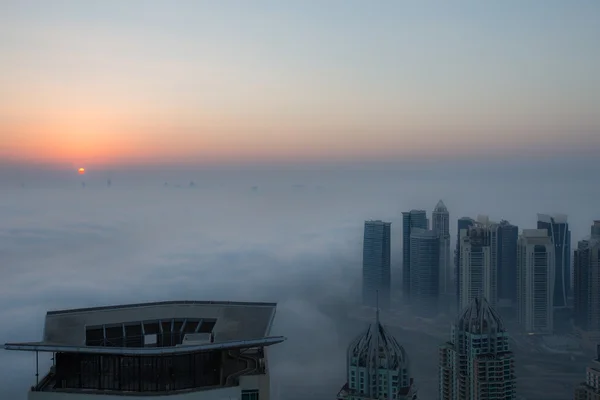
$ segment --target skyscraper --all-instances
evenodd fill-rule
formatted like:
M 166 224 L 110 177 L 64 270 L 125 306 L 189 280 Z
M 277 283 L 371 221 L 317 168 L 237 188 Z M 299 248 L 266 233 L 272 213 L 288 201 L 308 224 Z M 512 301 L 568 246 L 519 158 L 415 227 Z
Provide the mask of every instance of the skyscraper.
M 519 238 L 517 250 L 518 255 L 517 266 L 517 311 L 519 324 L 526 333 L 552 334 L 554 329 L 553 319 L 553 302 L 554 298 L 552 289 L 554 285 L 554 246 L 545 229 L 525 229 Z
M 574 254 L 574 322 L 581 335 L 595 341 L 600 338 L 600 221 L 594 221 L 591 230 L 591 237 L 587 240 L 578 241 L 578 247 Z
M 440 260 L 439 264 L 440 270 L 439 275 L 440 293 L 446 295 L 454 292 L 452 262 L 450 252 L 450 239 L 449 216 L 448 210 L 442 200 L 440 200 L 432 213 L 432 230 L 439 232 L 440 247 Z
M 391 256 L 390 238 L 391 227 L 391 223 L 379 221 L 366 221 L 364 227 L 363 260 L 362 288 L 363 296 L 363 304 L 374 308 L 377 304 L 377 293 L 379 293 L 379 306 L 384 309 L 389 309 L 390 303 L 390 292 L 391 272 L 390 268 Z
M 598 400 L 600 397 L 600 345 L 596 345 L 596 357 L 590 366 L 586 370 L 586 381 L 582 383 L 575 389 L 574 400 Z
M 377 311 L 376 320 L 360 335 L 350 344 L 347 350 L 347 382 L 338 393 L 337 400 L 367 400 L 384 399 L 413 400 L 417 399 L 417 390 L 410 373 L 408 357 L 404 349 L 394 337 L 388 333 L 379 320 L 379 311 Z
M 490 304 L 495 307 L 497 300 L 497 235 L 496 224 L 490 222 L 487 216 L 479 216 L 475 225 L 467 229 L 461 229 L 460 246 L 460 276 L 459 299 L 459 308 L 463 309 L 472 302 L 473 299 L 480 297 L 485 297 Z
M 555 265 L 555 273 L 553 295 L 554 296 L 553 303 L 555 308 L 565 308 L 568 304 L 568 297 L 570 289 L 571 242 L 571 236 L 567 220 L 567 216 L 562 214 L 551 215 L 545 214 L 538 214 L 537 229 L 546 229 L 548 235 L 552 240 L 554 247 Z
M 504 327 L 500 317 L 484 298 L 475 298 L 460 314 L 456 324 L 452 326 L 451 339 L 439 348 L 439 400 L 481 400 L 502 399 L 511 400 L 516 398 L 516 391 L 514 357 L 509 348 L 509 337 Z
M 411 230 L 410 243 L 410 282 L 411 304 L 421 313 L 425 315 L 432 316 L 436 315 L 438 311 L 440 287 L 439 282 L 440 264 L 441 260 L 439 256 L 440 252 L 440 235 L 438 231 L 414 228 Z
M 475 221 L 471 218 L 467 217 L 463 217 L 458 220 L 457 225 L 456 247 L 454 257 L 454 264 L 455 268 L 454 273 L 455 288 L 456 300 L 457 311 L 461 311 L 460 306 L 460 289 L 461 285 L 460 260 L 460 256 L 461 230 L 466 230 L 475 224 Z
M 412 210 L 408 212 L 403 212 L 403 263 L 402 267 L 403 295 L 406 301 L 410 301 L 410 236 L 412 228 L 428 229 L 428 221 L 426 215 L 426 211 L 422 210 Z
M 497 225 L 498 237 L 497 266 L 498 272 L 498 298 L 504 300 L 509 300 L 513 308 L 516 307 L 517 295 L 517 288 L 516 284 L 517 278 L 517 253 L 518 227 L 511 224 L 507 221 L 503 220 Z

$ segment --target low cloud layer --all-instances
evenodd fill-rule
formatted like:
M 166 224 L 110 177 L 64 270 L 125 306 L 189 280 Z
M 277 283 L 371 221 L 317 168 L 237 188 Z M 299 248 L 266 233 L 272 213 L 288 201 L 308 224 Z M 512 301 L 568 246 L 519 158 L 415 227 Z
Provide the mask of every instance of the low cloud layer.
M 523 227 L 535 227 L 536 212 L 569 212 L 574 240 L 588 232 L 600 191 L 597 186 L 563 180 L 561 184 L 488 179 L 484 174 L 476 179 L 438 179 L 434 173 L 427 179 L 393 178 L 392 173 L 384 176 L 375 172 L 324 177 L 308 172 L 286 180 L 285 175 L 241 176 L 234 180 L 208 185 L 197 179 L 195 187 L 164 187 L 162 180 L 141 187 L 114 177 L 111 189 L 91 181 L 84 190 L 76 181 L 59 188 L 1 188 L 0 219 L 0 343 L 40 340 L 46 310 L 173 299 L 275 301 L 279 304 L 273 333 L 288 336 L 288 340 L 270 351 L 273 391 L 279 400 L 306 398 L 309 389 L 314 399 L 333 397 L 344 382 L 346 344 L 365 324 L 348 322 L 345 314 L 359 303 L 363 221 L 374 217 L 393 221 L 393 254 L 399 254 L 401 239 L 400 212 L 416 207 L 431 210 L 439 198 L 443 198 L 453 218 L 487 212 L 494 219 L 506 218 Z M 29 386 L 35 382 L 35 358 L 29 353 L 0 352 L 0 397 L 24 399 Z M 435 366 L 435 348 L 423 350 L 428 357 L 412 364 Z M 393 257 L 393 273 L 398 275 L 400 256 Z M 416 335 L 408 334 L 398 339 L 403 343 Z M 405 343 L 409 354 L 416 343 Z M 39 372 L 45 374 L 47 360 Z M 180 182 L 190 182 L 187 175 Z

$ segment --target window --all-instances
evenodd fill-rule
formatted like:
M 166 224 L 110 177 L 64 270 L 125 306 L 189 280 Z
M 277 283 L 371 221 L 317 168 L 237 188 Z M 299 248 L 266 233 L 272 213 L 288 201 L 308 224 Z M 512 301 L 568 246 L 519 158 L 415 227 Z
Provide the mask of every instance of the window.
M 144 337 L 144 346 L 147 347 L 156 347 L 157 343 L 157 334 L 146 334 Z
M 241 399 L 242 400 L 259 400 L 259 391 L 257 390 L 242 390 Z

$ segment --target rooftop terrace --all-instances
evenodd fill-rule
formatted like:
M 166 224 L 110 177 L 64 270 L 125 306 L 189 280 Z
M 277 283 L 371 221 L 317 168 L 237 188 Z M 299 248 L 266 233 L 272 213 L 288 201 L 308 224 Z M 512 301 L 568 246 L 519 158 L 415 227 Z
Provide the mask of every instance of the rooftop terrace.
M 225 302 L 207 301 L 168 301 L 162 302 L 122 305 L 55 311 L 49 311 L 46 315 L 43 338 L 41 342 L 17 343 L 6 343 L 5 350 L 18 350 L 58 352 L 78 352 L 134 355 L 176 353 L 187 351 L 262 346 L 283 341 L 283 337 L 269 337 L 270 331 L 276 308 L 276 303 Z M 186 340 L 183 347 L 185 337 L 198 338 L 205 334 L 206 340 Z

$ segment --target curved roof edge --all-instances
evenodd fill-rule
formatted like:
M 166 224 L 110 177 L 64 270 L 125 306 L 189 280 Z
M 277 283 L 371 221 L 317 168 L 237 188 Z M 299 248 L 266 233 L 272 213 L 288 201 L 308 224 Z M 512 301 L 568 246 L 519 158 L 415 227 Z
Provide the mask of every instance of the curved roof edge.
M 288 339 L 283 336 L 272 336 L 259 339 L 226 342 L 184 346 L 143 348 L 105 347 L 71 346 L 41 342 L 23 343 L 5 343 L 4 350 L 23 351 L 50 352 L 79 353 L 102 354 L 135 355 L 157 355 L 180 354 L 202 351 L 241 348 L 247 348 L 259 346 L 268 346 L 280 343 Z
M 47 315 L 72 314 L 73 313 L 111 310 L 141 307 L 147 307 L 169 305 L 207 305 L 230 306 L 245 306 L 268 307 L 276 307 L 278 303 L 264 302 L 246 302 L 224 301 L 205 301 L 183 300 L 170 300 L 168 301 L 142 303 L 124 304 L 118 305 L 93 307 L 48 311 Z

